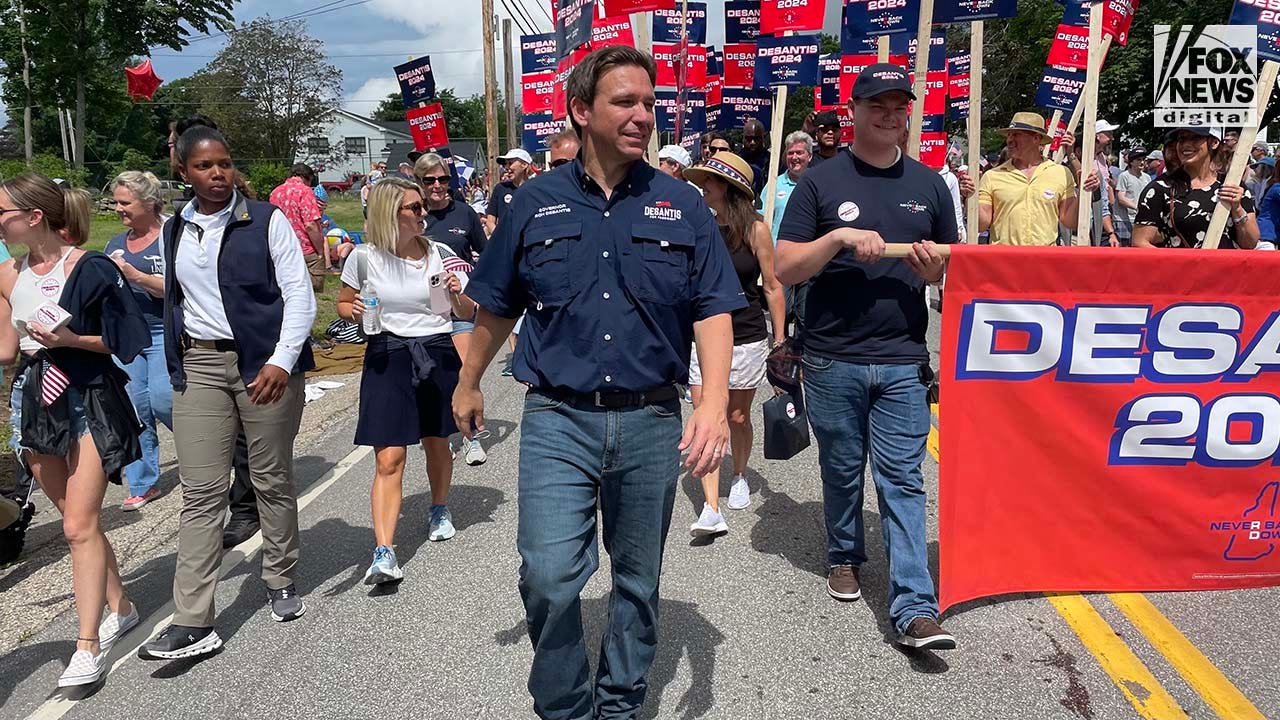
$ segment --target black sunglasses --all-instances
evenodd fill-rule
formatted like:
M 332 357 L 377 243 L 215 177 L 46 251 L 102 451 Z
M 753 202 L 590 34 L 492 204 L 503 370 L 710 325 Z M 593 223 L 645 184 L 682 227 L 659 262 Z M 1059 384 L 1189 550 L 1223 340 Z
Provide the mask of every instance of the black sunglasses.
M 556 168 L 569 163 L 571 159 L 562 158 L 550 161 L 550 168 Z
M 451 180 L 450 176 L 418 176 L 418 181 L 425 186 L 430 186 L 434 184 L 448 185 Z
M 417 215 L 423 214 L 424 206 L 422 202 L 415 202 L 405 205 L 401 205 L 399 209 L 408 210 Z
M 0 209 L 0 216 L 10 212 L 21 212 L 30 210 L 30 208 L 8 208 L 6 209 Z
M 709 150 L 710 154 L 715 154 L 722 151 L 726 152 L 731 151 L 731 148 L 727 146 L 709 146 Z

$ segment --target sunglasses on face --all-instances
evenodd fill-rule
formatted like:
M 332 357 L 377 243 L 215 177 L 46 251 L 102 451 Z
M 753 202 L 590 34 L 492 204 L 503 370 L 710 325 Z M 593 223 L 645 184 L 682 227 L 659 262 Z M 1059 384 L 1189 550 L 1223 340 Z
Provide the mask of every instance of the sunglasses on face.
M 709 148 L 710 154 L 715 154 L 722 151 L 729 151 L 732 149 L 727 146 L 710 146 Z
M 560 158 L 550 162 L 550 168 L 556 168 L 566 164 L 570 162 L 570 160 L 565 158 Z
M 424 211 L 424 205 L 420 202 L 414 202 L 400 206 L 400 209 L 409 211 L 416 215 L 422 215 Z
M 446 185 L 450 183 L 451 177 L 446 175 L 447 176 L 420 176 L 417 178 L 420 183 L 425 186 L 430 186 L 435 184 Z

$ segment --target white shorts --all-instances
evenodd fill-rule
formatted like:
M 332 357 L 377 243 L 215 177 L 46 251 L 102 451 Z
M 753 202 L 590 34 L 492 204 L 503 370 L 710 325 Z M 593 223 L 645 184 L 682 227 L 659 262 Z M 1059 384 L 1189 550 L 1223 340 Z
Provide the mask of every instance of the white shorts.
M 729 390 L 753 390 L 758 388 L 764 383 L 766 372 L 766 363 L 769 351 L 769 341 L 765 340 L 733 346 L 729 386 Z M 691 355 L 689 381 L 690 386 L 702 386 L 702 380 L 695 347 Z

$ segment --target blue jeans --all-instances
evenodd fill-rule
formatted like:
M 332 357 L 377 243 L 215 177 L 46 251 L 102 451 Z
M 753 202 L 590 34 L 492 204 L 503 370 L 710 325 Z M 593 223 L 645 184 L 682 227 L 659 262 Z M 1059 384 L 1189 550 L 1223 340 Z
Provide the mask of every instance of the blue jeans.
M 863 501 L 864 469 L 870 455 L 889 570 L 890 618 L 900 634 L 915 617 L 938 617 L 938 608 L 934 585 L 929 570 L 925 519 L 926 498 L 920 466 L 924 456 L 930 424 L 927 389 L 920 379 L 918 365 L 872 365 L 841 362 L 806 353 L 803 358 L 806 408 L 819 448 L 829 565 L 860 565 L 866 561 L 864 536 Z
M 173 391 L 166 364 L 163 330 L 163 326 L 151 326 L 152 343 L 139 354 L 133 361 L 124 367 L 130 377 L 126 389 L 143 428 L 140 437 L 142 458 L 125 467 L 124 472 L 130 496 L 141 496 L 153 487 L 159 480 L 159 448 L 156 427 L 159 422 L 172 429 Z
M 525 399 L 520 448 L 517 546 L 522 560 L 519 583 L 534 653 L 528 686 L 537 715 L 545 720 L 581 720 L 634 717 L 642 706 L 647 688 L 646 674 L 655 656 L 658 636 L 659 578 L 679 473 L 678 445 L 682 431 L 679 399 L 627 410 L 606 410 L 552 398 L 532 389 Z M 613 588 L 593 693 L 582 627 L 580 592 L 599 565 L 596 531 L 597 505 L 602 519 L 604 545 L 612 560 Z

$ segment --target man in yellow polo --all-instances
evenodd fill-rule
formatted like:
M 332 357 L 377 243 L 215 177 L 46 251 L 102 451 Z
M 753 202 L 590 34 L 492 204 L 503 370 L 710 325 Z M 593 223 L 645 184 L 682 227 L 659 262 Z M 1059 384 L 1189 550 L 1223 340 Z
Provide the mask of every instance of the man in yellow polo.
M 1036 113 L 1017 112 L 1008 126 L 997 131 L 1005 137 L 1009 161 L 983 174 L 979 183 L 979 231 L 990 230 L 990 244 L 1046 246 L 1057 243 L 1060 223 L 1074 231 L 1078 218 L 1077 181 L 1068 167 L 1044 158 L 1042 148 L 1053 139 L 1047 132 L 1044 118 Z M 1098 176 L 1091 169 L 1083 188 L 1090 192 L 1098 187 Z M 1062 140 L 1069 153 L 1075 140 L 1069 132 Z

